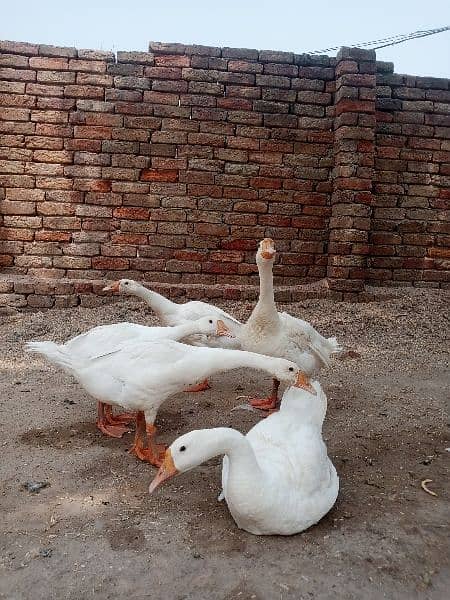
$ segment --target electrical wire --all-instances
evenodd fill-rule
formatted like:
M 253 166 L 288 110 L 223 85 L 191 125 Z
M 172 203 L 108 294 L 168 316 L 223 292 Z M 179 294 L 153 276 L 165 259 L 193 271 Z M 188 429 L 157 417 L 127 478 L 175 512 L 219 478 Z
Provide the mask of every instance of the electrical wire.
M 374 50 L 402 43 L 414 39 L 430 36 L 450 30 L 450 26 L 441 27 L 429 30 L 421 30 L 406 34 L 400 34 L 380 39 L 352 44 L 346 47 L 357 48 L 367 48 L 373 47 Z M 311 55 L 318 54 L 325 54 L 329 52 L 339 50 L 343 45 L 333 47 L 312 51 L 306 53 Z

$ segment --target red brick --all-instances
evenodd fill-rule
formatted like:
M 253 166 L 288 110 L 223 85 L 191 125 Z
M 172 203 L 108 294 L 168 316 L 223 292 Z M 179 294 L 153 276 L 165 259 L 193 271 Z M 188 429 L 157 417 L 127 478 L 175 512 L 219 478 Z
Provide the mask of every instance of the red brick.
M 225 146 L 225 137 L 221 135 L 205 133 L 188 133 L 188 144 L 197 144 L 202 145 L 204 144 L 210 146 L 221 147 Z
M 180 260 L 171 260 L 167 261 L 166 270 L 170 272 L 193 273 L 199 273 L 201 270 L 201 264 L 198 260 L 191 261 L 184 259 Z
M 282 183 L 281 179 L 277 178 L 254 177 L 256 178 L 251 178 L 250 182 L 251 186 L 256 188 L 279 189 L 281 188 Z
M 166 55 L 162 55 L 160 56 L 156 55 L 154 61 L 156 66 L 161 66 L 182 67 L 190 67 L 190 59 L 188 56 L 176 55 L 172 55 L 168 54 Z
M 113 233 L 111 237 L 111 242 L 114 244 L 130 244 L 134 245 L 147 244 L 147 235 L 140 234 L 120 233 Z
M 28 241 L 32 241 L 34 235 L 32 230 L 19 228 L 9 227 L 3 227 L 0 231 L 0 240 L 7 240 Z
M 234 273 L 238 273 L 238 265 L 233 263 L 211 262 L 203 262 L 201 266 L 202 272 L 207 273 L 227 274 Z
M 178 170 L 160 169 L 142 169 L 140 176 L 140 180 L 145 181 L 172 182 L 178 182 Z
M 104 88 L 100 87 L 85 85 L 66 85 L 64 88 L 64 96 L 71 98 L 82 98 L 103 99 L 104 95 Z
M 252 110 L 253 105 L 252 101 L 247 99 L 234 97 L 226 97 L 222 98 L 218 98 L 217 102 L 217 106 L 220 108 L 239 111 L 248 110 Z
M 98 139 L 103 140 L 107 139 L 111 139 L 111 131 L 112 131 L 110 127 L 92 126 L 74 126 L 74 133 L 75 137 L 79 138 Z
M 17 69 L 5 67 L 6 68 L 0 68 L 0 79 L 11 81 L 36 81 L 36 75 L 35 71 L 22 69 Z
M 220 236 L 224 236 L 228 235 L 229 231 L 228 226 L 224 225 L 215 224 L 207 223 L 196 223 L 194 227 L 196 234 L 201 235 Z
M 84 86 L 86 85 L 91 86 L 112 86 L 113 82 L 113 78 L 109 75 L 103 74 L 77 73 L 76 78 L 76 84 Z M 39 79 L 39 73 L 38 75 L 38 81 Z M 72 83 L 72 81 L 69 82 Z
M 95 269 L 118 270 L 124 270 L 129 268 L 129 260 L 124 258 L 114 257 L 92 257 L 92 267 Z
M 36 133 L 37 135 L 53 137 L 71 137 L 72 133 L 72 127 L 66 125 L 56 124 L 40 123 L 36 123 Z
M 198 196 L 207 196 L 213 198 L 221 198 L 223 194 L 223 189 L 221 186 L 215 185 L 189 184 L 188 187 L 188 194 L 195 197 Z
M 70 241 L 72 234 L 66 231 L 37 231 L 35 234 L 35 240 L 45 242 L 66 242 Z
M 117 218 L 127 219 L 148 220 L 150 212 L 148 208 L 126 207 L 118 207 L 120 208 L 115 208 L 113 212 L 113 216 Z

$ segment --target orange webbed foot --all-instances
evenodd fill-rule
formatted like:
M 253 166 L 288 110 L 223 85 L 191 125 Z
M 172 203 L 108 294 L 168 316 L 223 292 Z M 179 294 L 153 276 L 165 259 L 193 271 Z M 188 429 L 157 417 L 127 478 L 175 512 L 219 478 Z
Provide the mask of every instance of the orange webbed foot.
M 211 388 L 207 379 L 205 379 L 205 380 L 196 385 L 190 386 L 185 390 L 183 391 L 188 392 L 199 392 L 204 391 Z
M 159 444 L 155 444 L 148 448 L 144 448 L 138 444 L 134 444 L 131 449 L 130 447 L 129 453 L 134 455 L 141 460 L 145 462 L 148 462 L 156 467 L 160 467 L 164 459 L 166 448 L 164 445 Z
M 136 421 L 136 413 L 130 413 L 126 412 L 114 415 L 111 405 L 106 405 L 105 408 L 104 415 L 106 422 L 110 425 L 127 425 Z
M 277 407 L 277 397 L 270 397 L 268 398 L 255 398 L 250 400 L 250 404 L 254 407 L 266 411 L 274 411 Z
M 141 460 L 149 463 L 155 466 L 160 467 L 164 459 L 166 448 L 164 445 L 156 444 L 154 440 L 156 435 L 156 427 L 152 424 L 146 423 L 144 413 L 139 411 L 136 417 L 136 429 L 134 442 L 132 447 L 130 448 L 129 453 L 134 455 Z
M 130 430 L 129 428 L 123 425 L 118 424 L 114 425 L 109 424 L 106 420 L 97 420 L 96 425 L 99 430 L 106 435 L 116 438 L 121 438 L 124 434 L 129 432 Z

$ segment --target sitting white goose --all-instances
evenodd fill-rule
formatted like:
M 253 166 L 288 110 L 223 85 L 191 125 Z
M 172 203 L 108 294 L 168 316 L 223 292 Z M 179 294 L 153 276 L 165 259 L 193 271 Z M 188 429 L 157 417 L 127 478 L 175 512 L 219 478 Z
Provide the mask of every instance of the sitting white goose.
M 135 440 L 131 452 L 140 458 L 159 466 L 165 449 L 155 443 L 156 428 L 154 422 L 160 405 L 169 397 L 184 390 L 185 386 L 213 374 L 223 372 L 242 367 L 258 369 L 265 371 L 290 385 L 302 386 L 306 389 L 312 389 L 307 379 L 293 362 L 237 350 L 190 346 L 170 340 L 154 340 L 142 342 L 128 342 L 118 345 L 112 350 L 91 358 L 81 357 L 54 344 L 52 360 L 69 371 L 88 393 L 101 402 L 121 406 L 128 410 L 137 411 Z M 35 346 L 29 348 L 33 351 L 38 351 Z M 46 356 L 49 357 L 50 350 L 48 346 Z
M 30 342 L 26 344 L 27 350 L 44 355 L 54 365 L 62 367 L 66 372 L 72 373 L 71 369 L 66 367 L 66 361 L 61 361 L 62 354 L 72 354 L 84 359 L 93 359 L 115 350 L 119 345 L 129 341 L 135 342 L 162 339 L 178 341 L 194 334 L 225 336 L 231 335 L 223 322 L 210 315 L 194 321 L 187 321 L 177 326 L 171 327 L 149 327 L 138 324 L 126 322 L 97 326 L 69 340 L 65 344 L 57 345 L 50 341 Z M 112 437 L 121 437 L 130 430 L 126 425 L 135 419 L 135 415 L 126 413 L 118 415 L 113 415 L 111 406 L 99 400 L 98 405 L 98 415 L 96 425 L 102 432 Z
M 326 412 L 327 398 L 316 380 L 313 384 L 316 395 L 297 388 L 290 388 L 284 394 L 279 411 L 256 424 L 245 436 L 232 428 L 222 428 L 195 430 L 180 437 L 167 449 L 162 466 L 149 487 L 150 494 L 162 482 L 178 473 L 187 471 L 217 455 L 224 455 L 222 473 L 222 489 L 229 509 L 238 527 L 256 535 L 291 535 L 303 531 L 318 522 L 334 505 L 339 490 L 339 480 L 335 469 L 327 454 L 327 450 L 322 438 L 322 425 Z
M 341 350 L 335 337 L 325 338 L 321 335 L 308 323 L 292 316 L 285 312 L 278 313 L 274 299 L 273 278 L 272 268 L 276 252 L 273 240 L 267 238 L 261 241 L 256 256 L 256 260 L 260 278 L 260 293 L 258 301 L 247 322 L 238 328 L 232 323 L 230 330 L 238 339 L 243 350 L 255 352 L 271 356 L 285 358 L 294 362 L 309 376 L 314 376 L 323 366 L 329 366 L 331 356 Z M 270 410 L 277 406 L 279 381 L 274 379 L 272 392 L 269 398 L 252 400 L 251 404 L 259 408 Z
M 211 304 L 200 301 L 189 301 L 182 304 L 178 304 L 131 279 L 121 279 L 103 288 L 103 291 L 110 291 L 135 296 L 143 299 L 156 314 L 163 326 L 176 326 L 206 316 L 212 315 L 217 319 L 221 319 L 228 328 L 232 325 L 238 326 L 242 324 L 230 314 Z M 218 337 L 207 335 L 192 335 L 184 341 L 193 345 L 232 349 L 241 349 L 240 344 L 235 337 Z M 189 391 L 203 391 L 210 387 L 206 379 Z

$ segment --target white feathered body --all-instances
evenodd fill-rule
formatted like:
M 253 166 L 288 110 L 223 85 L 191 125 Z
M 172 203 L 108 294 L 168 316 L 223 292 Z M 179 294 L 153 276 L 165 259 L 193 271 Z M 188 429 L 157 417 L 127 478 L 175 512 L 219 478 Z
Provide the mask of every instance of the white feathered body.
M 184 390 L 187 386 L 220 370 L 216 365 L 220 360 L 218 356 L 209 354 L 215 349 L 193 347 L 166 339 L 161 340 L 129 341 L 114 344 L 93 356 L 77 354 L 63 345 L 59 346 L 51 342 L 32 342 L 28 344 L 28 350 L 46 355 L 48 360 L 72 375 L 89 394 L 99 401 L 119 406 L 132 411 L 139 410 L 144 411 L 147 423 L 153 423 L 160 405 L 170 396 Z
M 252 315 L 247 324 L 243 326 L 239 338 L 243 349 L 250 351 L 286 359 L 293 361 L 309 376 L 313 375 L 325 366 L 329 366 L 332 355 L 341 350 L 335 338 L 325 338 L 307 322 L 283 312 L 270 315 L 262 314 Z
M 175 326 L 194 321 L 206 316 L 213 316 L 214 318 L 223 320 L 226 326 L 241 325 L 241 323 L 231 315 L 225 311 L 211 304 L 200 301 L 190 301 L 183 304 L 178 304 L 150 290 L 145 289 L 141 296 L 157 314 L 159 319 L 164 326 Z M 184 342 L 197 346 L 204 346 L 229 349 L 242 349 L 238 339 L 234 338 L 210 336 L 203 334 L 193 334 L 186 338 Z
M 327 450 L 322 438 L 322 424 L 326 409 L 326 398 L 317 381 L 314 386 L 319 395 L 320 409 L 314 408 L 317 397 L 297 388 L 289 388 L 284 395 L 280 411 L 261 421 L 245 436 L 262 474 L 256 474 L 250 463 L 246 466 L 246 458 L 224 457 L 222 475 L 223 492 L 230 511 L 239 527 L 255 534 L 270 534 L 291 535 L 306 529 L 320 520 L 334 505 L 339 490 L 339 480 L 335 469 L 327 455 Z
M 151 327 L 133 323 L 125 322 L 111 324 L 98 326 L 71 339 L 63 345 L 64 349 L 77 355 L 80 355 L 86 358 L 94 358 L 99 354 L 103 354 L 106 348 L 109 352 L 119 345 L 129 341 L 149 341 L 161 339 L 178 339 L 172 327 Z
M 184 390 L 189 385 L 202 380 L 214 374 L 245 366 L 270 371 L 274 359 L 246 352 L 225 349 L 191 346 L 167 339 L 144 341 L 129 341 L 113 345 L 94 356 L 83 356 L 52 342 L 31 342 L 27 344 L 28 350 L 42 354 L 51 362 L 73 375 L 83 388 L 97 400 L 109 404 L 119 405 L 130 411 L 139 410 L 144 412 L 147 423 L 153 423 L 160 405 L 169 397 Z
M 258 301 L 246 324 L 242 326 L 238 334 L 242 349 L 249 351 L 256 352 L 293 361 L 309 376 L 316 374 L 322 367 L 329 365 L 332 355 L 341 350 L 335 338 L 325 338 L 310 324 L 303 320 L 292 316 L 285 312 L 279 313 L 274 300 L 273 277 L 272 269 L 274 260 L 263 260 L 259 250 L 257 254 L 257 261 L 260 280 L 260 293 Z

